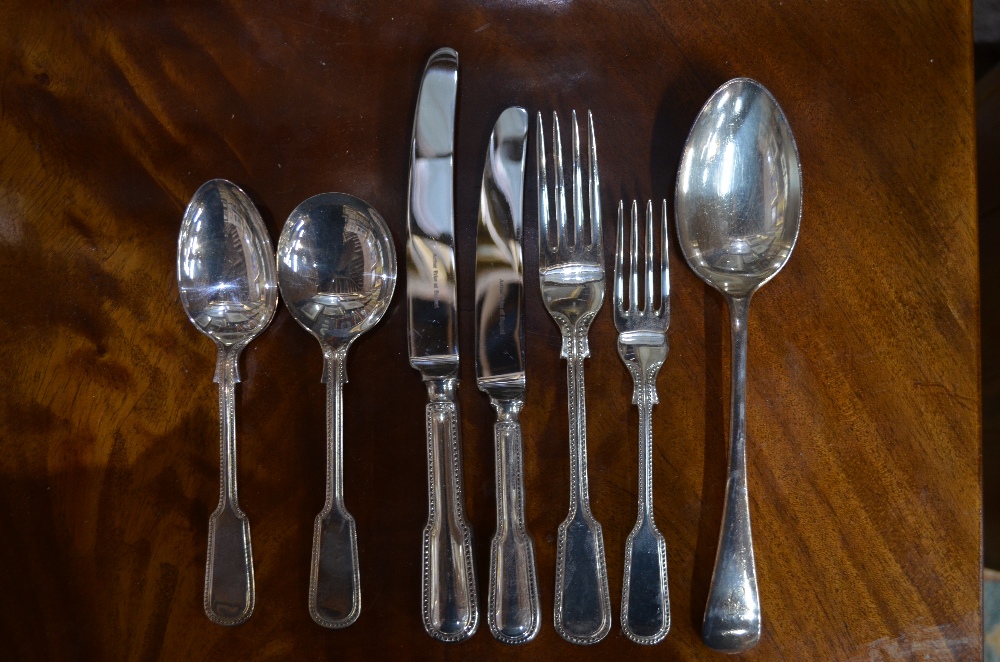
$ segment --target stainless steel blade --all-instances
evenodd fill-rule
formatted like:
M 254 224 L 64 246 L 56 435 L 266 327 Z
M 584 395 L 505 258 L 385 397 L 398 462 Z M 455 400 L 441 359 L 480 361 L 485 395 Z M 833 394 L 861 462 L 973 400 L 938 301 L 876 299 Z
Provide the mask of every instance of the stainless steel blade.
M 411 149 L 411 171 L 407 214 L 408 236 L 406 253 L 409 351 L 411 364 L 426 376 L 455 374 L 458 366 L 456 273 L 454 247 L 453 178 L 454 132 L 457 89 L 458 55 L 453 49 L 441 48 L 432 55 L 425 69 L 417 103 Z
M 477 379 L 480 388 L 492 394 L 498 389 L 524 389 L 524 333 L 522 321 L 523 276 L 521 239 L 522 235 L 524 177 L 527 130 L 527 113 L 523 108 L 513 107 L 503 112 L 495 124 L 487 153 L 482 182 L 476 253 L 476 357 Z

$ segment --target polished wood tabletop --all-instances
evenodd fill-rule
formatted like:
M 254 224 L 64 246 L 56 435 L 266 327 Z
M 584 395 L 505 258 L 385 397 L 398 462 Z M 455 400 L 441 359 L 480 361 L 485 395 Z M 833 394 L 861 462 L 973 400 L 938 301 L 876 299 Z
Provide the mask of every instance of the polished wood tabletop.
M 688 130 L 703 102 L 726 79 L 748 75 L 772 90 L 792 125 L 802 162 L 804 205 L 799 240 L 785 269 L 755 296 L 749 323 L 748 413 L 750 505 L 764 622 L 762 639 L 747 660 L 968 660 L 980 657 L 980 396 L 971 3 L 967 2 L 585 2 L 581 0 L 182 2 L 14 0 L 0 6 L 0 529 L 0 638 L 6 659 L 184 660 L 389 659 L 714 659 L 699 637 L 721 522 L 729 409 L 729 322 L 724 300 L 689 269 L 672 246 L 672 323 L 653 416 L 655 517 L 667 543 L 672 630 L 660 645 L 640 648 L 622 635 L 619 620 L 625 540 L 636 518 L 638 421 L 608 302 L 592 326 L 586 371 L 591 501 L 604 532 L 615 624 L 604 642 L 584 648 L 562 641 L 552 625 L 556 531 L 570 504 L 567 393 L 558 329 L 542 306 L 538 286 L 534 163 L 529 159 L 525 238 L 527 404 L 523 411 L 527 526 L 535 541 L 544 625 L 536 640 L 517 649 L 495 641 L 484 624 L 468 642 L 445 645 L 429 639 L 420 621 L 421 533 L 427 518 L 425 388 L 407 356 L 405 271 L 386 317 L 351 348 L 345 397 L 345 499 L 358 530 L 363 611 L 355 624 L 337 632 L 314 625 L 307 610 L 312 523 L 324 500 L 325 403 L 320 347 L 283 308 L 243 354 L 236 406 L 240 501 L 252 528 L 257 604 L 247 624 L 226 629 L 207 620 L 202 606 L 208 519 L 218 500 L 220 458 L 214 344 L 187 321 L 175 278 L 177 236 L 185 206 L 202 182 L 221 176 L 249 191 L 274 242 L 290 210 L 313 194 L 339 190 L 364 198 L 382 213 L 403 256 L 413 107 L 426 58 L 440 46 L 454 47 L 460 58 L 455 184 L 465 497 L 482 596 L 495 524 L 493 410 L 475 384 L 473 299 L 475 232 L 485 148 L 498 113 L 512 104 L 543 113 L 593 110 L 602 184 L 605 246 L 612 247 L 618 199 L 673 199 L 677 167 Z

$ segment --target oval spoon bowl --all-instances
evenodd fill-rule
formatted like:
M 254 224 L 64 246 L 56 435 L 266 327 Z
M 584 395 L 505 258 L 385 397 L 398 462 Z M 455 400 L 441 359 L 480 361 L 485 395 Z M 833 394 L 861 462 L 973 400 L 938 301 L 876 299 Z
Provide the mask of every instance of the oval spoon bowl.
M 801 216 L 802 182 L 798 150 L 787 119 L 771 93 L 753 79 L 737 78 L 721 86 L 703 107 L 689 133 L 678 174 L 676 200 L 677 225 L 681 248 L 688 263 L 701 278 L 725 294 L 748 295 L 772 278 L 788 260 L 797 239 Z

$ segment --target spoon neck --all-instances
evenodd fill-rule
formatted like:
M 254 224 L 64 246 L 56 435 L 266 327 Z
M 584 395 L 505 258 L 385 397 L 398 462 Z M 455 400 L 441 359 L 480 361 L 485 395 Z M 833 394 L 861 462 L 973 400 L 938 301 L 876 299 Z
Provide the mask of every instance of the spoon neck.
M 729 295 L 727 298 L 729 309 L 731 326 L 734 338 L 737 332 L 745 332 L 748 316 L 751 297 L 753 293 L 744 295 Z
M 238 359 L 240 353 L 242 349 L 242 345 L 227 345 L 220 343 L 218 345 L 216 370 L 214 381 L 222 387 L 240 382 Z
M 229 346 L 220 343 L 218 347 L 217 364 L 215 379 L 219 386 L 220 435 L 221 459 L 220 508 L 225 504 L 229 504 L 237 508 L 236 441 L 235 400 L 235 385 L 239 382 L 238 359 L 242 345 Z
M 327 515 L 335 511 L 346 518 L 347 512 L 343 503 L 343 386 L 346 382 L 346 364 L 347 346 L 332 347 L 323 342 L 324 366 L 323 381 L 326 385 L 327 395 L 327 458 L 326 473 L 327 492 L 322 515 Z
M 748 334 L 747 330 L 750 295 L 738 297 L 729 297 L 729 302 L 731 329 L 731 406 L 730 429 L 730 466 L 742 465 L 746 438 L 746 392 L 748 341 Z
M 343 385 L 347 383 L 346 366 L 346 361 L 348 345 L 334 346 L 328 345 L 324 343 L 322 347 L 324 358 L 324 369 L 322 381 L 330 387 Z

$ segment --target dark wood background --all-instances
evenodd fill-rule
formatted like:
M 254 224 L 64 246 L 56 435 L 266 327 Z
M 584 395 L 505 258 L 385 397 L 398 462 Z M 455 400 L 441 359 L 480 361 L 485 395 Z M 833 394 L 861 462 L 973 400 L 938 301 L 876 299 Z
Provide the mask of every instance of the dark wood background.
M 311 523 L 323 500 L 324 397 L 319 346 L 280 308 L 271 326 L 244 354 L 237 407 L 241 504 L 251 519 L 258 605 L 248 624 L 230 629 L 211 624 L 201 610 L 207 522 L 219 496 L 214 346 L 189 323 L 179 303 L 175 272 L 176 239 L 184 206 L 207 178 L 227 177 L 253 194 L 274 240 L 292 207 L 316 192 L 345 191 L 369 200 L 387 220 L 402 254 L 412 111 L 424 61 L 440 45 L 460 52 L 456 174 L 465 482 L 482 590 L 494 522 L 492 410 L 475 386 L 472 331 L 475 222 L 484 151 L 492 124 L 504 107 L 595 112 L 606 220 L 622 198 L 670 198 L 683 140 L 701 104 L 725 79 L 751 75 L 773 91 L 793 125 L 806 187 L 801 236 L 787 268 L 755 297 L 749 328 L 749 483 L 764 619 L 763 640 L 747 659 L 826 660 L 978 659 L 980 648 L 980 401 L 971 10 L 968 2 L 610 2 L 502 0 L 479 2 L 72 2 L 17 0 L 0 5 L 0 534 L 0 642 L 8 659 L 389 659 L 713 658 L 698 637 L 721 519 L 728 410 L 729 321 L 721 297 L 697 280 L 674 247 L 671 352 L 660 378 L 654 419 L 656 518 L 667 539 L 673 628 L 666 641 L 651 650 L 632 645 L 618 627 L 624 541 L 635 519 L 637 422 L 607 303 L 594 324 L 587 368 L 591 497 L 605 536 L 616 625 L 603 643 L 584 649 L 561 641 L 552 627 L 555 531 L 568 506 L 566 387 L 557 331 L 539 299 L 533 203 L 525 236 L 528 392 L 524 423 L 528 525 L 535 539 L 545 625 L 535 642 L 516 650 L 494 641 L 485 626 L 466 644 L 437 644 L 420 623 L 420 536 L 426 518 L 425 389 L 406 359 L 404 282 L 383 321 L 352 347 L 345 398 L 346 503 L 357 519 L 363 597 L 361 618 L 346 631 L 327 631 L 312 623 L 306 609 Z

